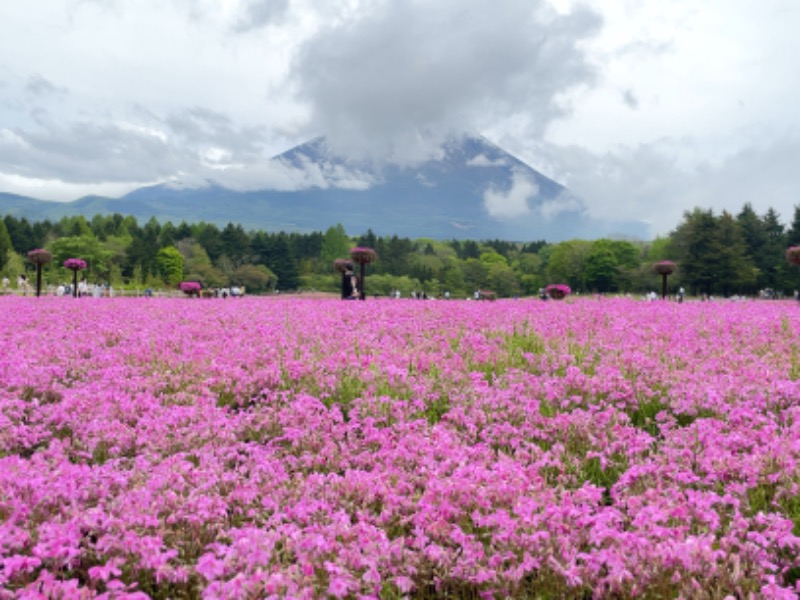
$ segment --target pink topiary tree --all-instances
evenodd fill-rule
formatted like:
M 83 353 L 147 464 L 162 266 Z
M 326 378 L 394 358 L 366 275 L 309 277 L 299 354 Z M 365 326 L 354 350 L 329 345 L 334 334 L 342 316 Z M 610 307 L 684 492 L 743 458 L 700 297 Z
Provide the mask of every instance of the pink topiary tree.
M 78 293 L 77 288 L 77 274 L 79 270 L 83 270 L 87 268 L 87 264 L 85 260 L 76 258 L 70 258 L 64 261 L 63 266 L 68 269 L 73 271 L 73 278 L 72 293 L 73 297 L 77 297 Z
M 179 289 L 185 293 L 188 296 L 193 297 L 191 296 L 199 297 L 202 290 L 202 286 L 199 282 L 195 281 L 185 281 L 179 284 Z
M 351 249 L 350 254 L 353 261 L 359 264 L 360 268 L 359 279 L 358 283 L 359 287 L 359 299 L 364 301 L 366 297 L 365 290 L 365 265 L 377 261 L 377 255 L 374 249 L 363 247 L 356 247 Z
M 545 293 L 551 298 L 557 300 L 563 300 L 567 296 L 571 294 L 571 289 L 568 285 L 564 284 L 549 284 L 545 289 Z
M 792 246 L 787 249 L 786 254 L 787 261 L 791 264 L 800 266 L 800 246 Z
M 27 255 L 28 259 L 32 261 L 36 266 L 37 279 L 36 288 L 36 296 L 39 297 L 41 292 L 42 269 L 44 264 L 46 264 L 52 261 L 52 255 L 48 250 L 42 249 L 35 249 L 28 252 Z
M 676 263 L 668 260 L 664 260 L 654 264 L 654 271 L 658 274 L 662 276 L 662 299 L 665 299 L 667 295 L 667 277 L 676 270 Z

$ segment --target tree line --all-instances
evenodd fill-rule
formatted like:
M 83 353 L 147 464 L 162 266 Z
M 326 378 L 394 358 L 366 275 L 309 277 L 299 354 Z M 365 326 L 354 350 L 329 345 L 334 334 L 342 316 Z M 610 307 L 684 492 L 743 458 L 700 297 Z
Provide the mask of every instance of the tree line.
M 787 247 L 800 244 L 800 206 L 796 207 L 792 222 L 785 226 L 772 208 L 761 216 L 747 203 L 737 215 L 698 208 L 686 212 L 678 226 L 667 235 L 648 242 L 614 239 L 517 242 L 498 240 L 440 240 L 377 235 L 370 230 L 359 236 L 349 236 L 341 224 L 313 233 L 249 231 L 232 222 L 223 227 L 208 223 L 162 223 L 153 218 L 141 225 L 136 218 L 119 214 L 65 217 L 58 221 L 33 221 L 6 214 L 0 222 L 0 273 L 11 280 L 33 269 L 25 257 L 33 248 L 47 248 L 55 260 L 45 268 L 45 281 L 51 285 L 67 280 L 62 261 L 76 257 L 87 261 L 86 279 L 123 288 L 174 288 L 182 281 L 197 281 L 208 287 L 243 286 L 251 293 L 303 290 L 336 292 L 340 281 L 332 266 L 334 259 L 348 257 L 351 246 L 375 248 L 379 260 L 369 267 L 369 294 L 386 295 L 398 291 L 404 296 L 423 291 L 430 297 L 449 292 L 451 297 L 471 296 L 475 290 L 492 290 L 499 296 L 533 295 L 550 283 L 564 283 L 580 293 L 645 293 L 659 286 L 652 264 L 661 260 L 673 260 L 679 267 L 670 280 L 671 287 L 684 286 L 689 293 L 714 295 L 753 294 L 765 289 L 788 294 L 800 286 L 800 273 L 784 259 Z

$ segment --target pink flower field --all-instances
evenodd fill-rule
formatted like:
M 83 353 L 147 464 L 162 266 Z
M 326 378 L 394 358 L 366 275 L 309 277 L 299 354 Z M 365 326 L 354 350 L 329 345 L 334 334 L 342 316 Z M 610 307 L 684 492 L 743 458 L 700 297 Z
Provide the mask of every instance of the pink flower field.
M 364 302 L 278 298 L 219 299 L 95 299 L 2 297 L 0 310 L 0 598 L 795 598 L 800 566 L 800 307 L 790 302 L 648 303 L 622 299 L 494 302 L 385 300 Z

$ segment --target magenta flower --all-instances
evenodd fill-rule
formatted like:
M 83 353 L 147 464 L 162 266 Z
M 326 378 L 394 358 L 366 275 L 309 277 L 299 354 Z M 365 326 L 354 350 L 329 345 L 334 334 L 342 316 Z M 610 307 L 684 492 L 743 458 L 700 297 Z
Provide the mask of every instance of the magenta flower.
M 377 255 L 374 249 L 365 247 L 355 247 L 350 250 L 351 259 L 360 264 L 368 264 L 373 262 L 377 259 Z
M 38 265 L 49 263 L 52 259 L 52 253 L 49 251 L 41 248 L 32 250 L 27 253 L 27 257 L 34 263 Z
M 196 281 L 184 281 L 179 284 L 179 289 L 188 295 L 199 295 L 202 289 L 202 285 Z
M 564 284 L 549 284 L 545 289 L 545 293 L 549 296 L 554 299 L 562 299 L 571 294 L 571 289 L 568 285 Z
M 75 271 L 79 270 L 83 270 L 87 268 L 87 264 L 85 260 L 76 258 L 70 258 L 64 261 L 63 266 L 68 269 Z
M 656 262 L 653 266 L 655 272 L 660 275 L 667 275 L 671 274 L 675 271 L 677 266 L 674 262 L 667 260 Z
M 800 265 L 800 246 L 792 246 L 787 249 L 786 254 L 787 259 L 790 264 Z

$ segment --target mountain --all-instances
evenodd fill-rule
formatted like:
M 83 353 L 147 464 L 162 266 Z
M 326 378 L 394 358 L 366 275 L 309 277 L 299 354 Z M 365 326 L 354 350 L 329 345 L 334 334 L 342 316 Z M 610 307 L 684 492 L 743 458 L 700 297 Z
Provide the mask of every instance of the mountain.
M 350 234 L 360 234 L 371 228 L 376 234 L 449 239 L 561 240 L 571 238 L 592 239 L 605 236 L 646 237 L 644 223 L 591 219 L 581 198 L 482 137 L 465 137 L 448 141 L 436 157 L 410 167 L 376 161 L 353 161 L 334 154 L 323 138 L 314 139 L 273 158 L 268 165 L 272 172 L 282 174 L 286 190 L 235 191 L 210 182 L 200 187 L 179 187 L 168 184 L 143 187 L 117 199 L 87 197 L 68 203 L 45 202 L 0 193 L 0 212 L 36 219 L 58 219 L 65 215 L 120 213 L 145 221 L 153 216 L 162 221 L 211 222 L 222 226 L 229 222 L 240 223 L 246 228 L 270 231 L 322 231 L 340 222 Z

